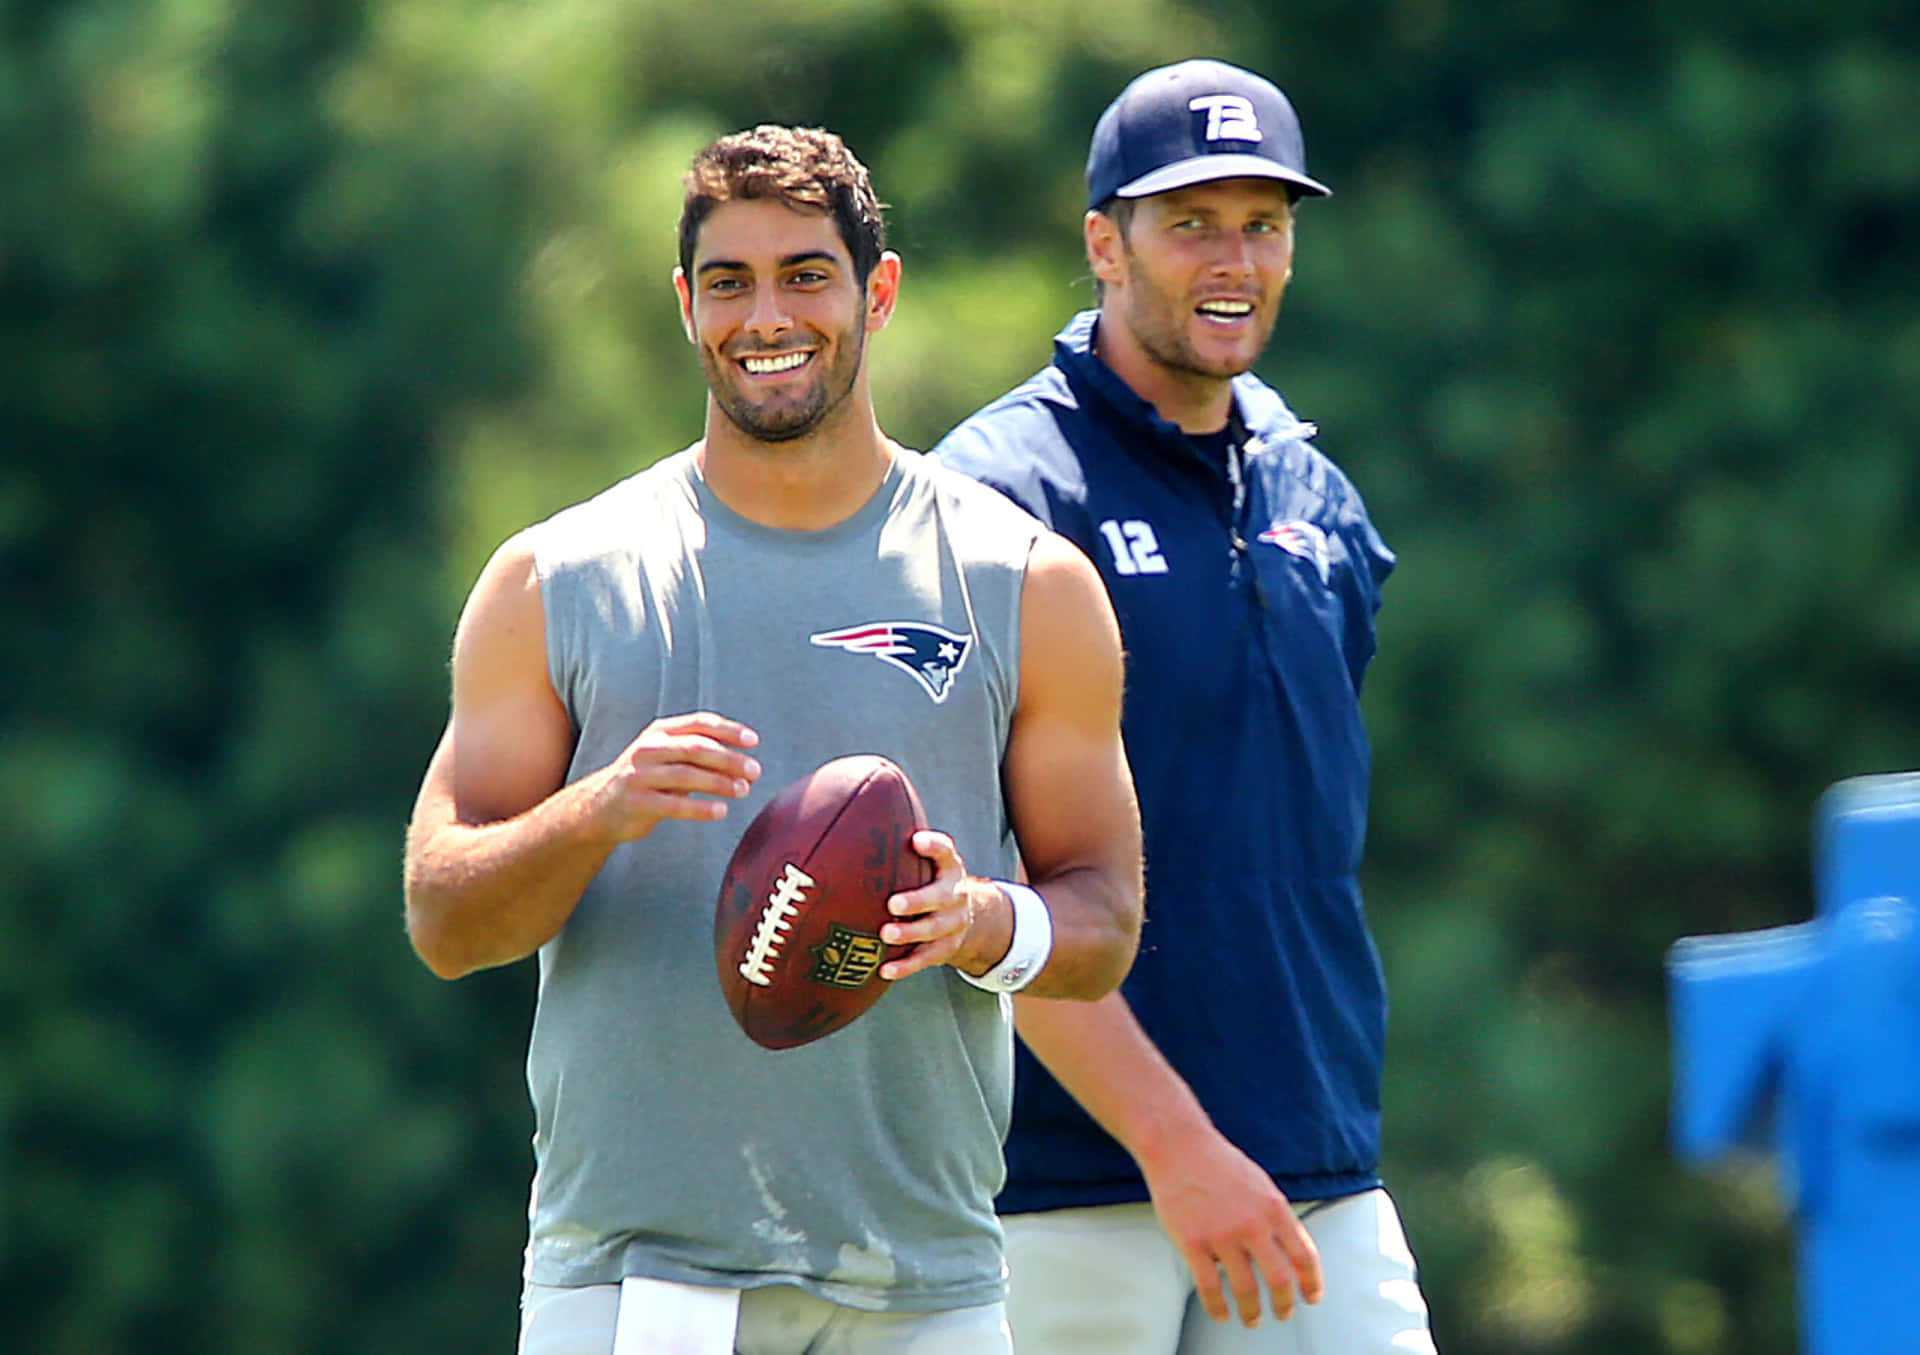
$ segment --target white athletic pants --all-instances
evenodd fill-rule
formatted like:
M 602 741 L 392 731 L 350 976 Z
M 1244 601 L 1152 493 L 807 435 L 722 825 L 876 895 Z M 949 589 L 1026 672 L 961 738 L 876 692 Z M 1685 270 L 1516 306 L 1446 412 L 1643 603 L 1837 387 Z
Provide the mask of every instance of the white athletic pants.
M 1008 1314 L 1018 1355 L 1435 1355 L 1424 1300 L 1417 1284 L 1415 1265 L 1391 1199 L 1383 1189 L 1325 1202 L 1305 1202 L 1298 1209 L 1319 1251 L 1327 1291 L 1317 1305 L 1296 1302 L 1292 1316 L 1282 1323 L 1268 1309 L 1258 1327 L 1212 1320 L 1199 1302 L 1190 1269 L 1146 1203 L 1004 1215 L 1010 1282 Z
M 871 1313 L 830 1303 L 787 1284 L 745 1290 L 741 1298 L 735 1348 L 739 1355 L 997 1355 L 1011 1355 L 1003 1304 L 926 1313 Z M 618 1284 L 563 1288 L 528 1284 L 523 1295 L 519 1355 L 611 1355 L 622 1292 Z

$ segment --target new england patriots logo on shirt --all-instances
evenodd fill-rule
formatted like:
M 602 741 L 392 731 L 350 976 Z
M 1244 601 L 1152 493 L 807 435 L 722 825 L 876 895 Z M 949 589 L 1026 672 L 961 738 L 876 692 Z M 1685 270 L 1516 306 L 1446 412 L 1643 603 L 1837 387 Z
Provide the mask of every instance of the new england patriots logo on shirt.
M 924 622 L 871 622 L 845 628 L 815 633 L 808 638 L 816 646 L 842 649 L 852 653 L 873 655 L 916 678 L 935 703 L 945 702 L 953 680 L 970 649 L 972 638 Z
M 1323 584 L 1329 583 L 1332 561 L 1331 551 L 1326 534 L 1319 526 L 1303 519 L 1284 522 L 1276 522 L 1258 535 L 1257 540 L 1274 545 L 1314 565 Z

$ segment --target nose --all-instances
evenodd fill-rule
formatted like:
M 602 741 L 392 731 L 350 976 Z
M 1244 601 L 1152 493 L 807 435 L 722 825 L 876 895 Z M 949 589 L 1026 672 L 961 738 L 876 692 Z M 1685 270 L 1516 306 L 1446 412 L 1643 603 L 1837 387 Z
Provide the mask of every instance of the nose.
M 792 318 L 784 305 L 779 287 L 757 287 L 755 291 L 752 307 L 744 326 L 749 332 L 764 339 L 775 339 L 792 328 Z
M 1237 278 L 1251 276 L 1255 271 L 1255 262 L 1252 244 L 1241 231 L 1223 232 L 1223 242 L 1211 262 L 1213 271 L 1223 276 Z

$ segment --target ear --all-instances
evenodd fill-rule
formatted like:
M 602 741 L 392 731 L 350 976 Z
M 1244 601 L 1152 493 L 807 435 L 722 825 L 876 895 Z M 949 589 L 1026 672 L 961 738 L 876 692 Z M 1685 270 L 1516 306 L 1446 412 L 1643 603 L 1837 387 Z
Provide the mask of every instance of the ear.
M 869 274 L 866 287 L 866 310 L 865 327 L 868 333 L 878 332 L 888 323 L 897 303 L 902 272 L 900 255 L 892 251 L 885 251 Z
M 692 317 L 690 284 L 682 268 L 676 266 L 673 275 L 673 282 L 678 298 L 683 331 L 690 343 L 697 343 L 697 334 Z
M 1085 213 L 1083 224 L 1086 253 L 1091 273 L 1102 285 L 1113 286 L 1125 281 L 1126 274 L 1124 242 L 1118 224 L 1110 217 L 1096 209 Z

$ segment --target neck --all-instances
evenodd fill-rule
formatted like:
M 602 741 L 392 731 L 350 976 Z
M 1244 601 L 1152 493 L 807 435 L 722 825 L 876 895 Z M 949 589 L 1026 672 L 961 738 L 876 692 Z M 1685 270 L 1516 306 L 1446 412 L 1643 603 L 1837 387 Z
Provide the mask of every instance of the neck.
M 1190 434 L 1215 432 L 1225 426 L 1232 407 L 1232 377 L 1216 376 L 1170 367 L 1149 353 L 1123 322 L 1110 321 L 1103 312 L 1095 334 L 1094 353 L 1139 396 L 1149 402 L 1160 416 Z
M 896 448 L 881 430 L 868 402 L 850 397 L 845 414 L 831 415 L 809 434 L 780 442 L 762 441 L 743 432 L 709 399 L 705 435 L 693 455 L 711 491 L 734 512 L 761 525 L 790 530 L 820 530 L 845 520 L 867 503 L 890 469 Z

